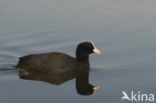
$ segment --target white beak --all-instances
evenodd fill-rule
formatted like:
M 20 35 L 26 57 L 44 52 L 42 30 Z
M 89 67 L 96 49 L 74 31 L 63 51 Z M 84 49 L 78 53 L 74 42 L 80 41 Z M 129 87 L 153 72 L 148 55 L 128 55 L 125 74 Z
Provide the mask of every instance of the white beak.
M 93 52 L 96 54 L 101 54 L 101 52 L 96 48 L 92 50 L 94 51 Z
M 93 52 L 96 54 L 101 54 L 100 50 L 98 50 L 95 46 L 93 42 L 92 41 L 93 48 L 94 46 Z

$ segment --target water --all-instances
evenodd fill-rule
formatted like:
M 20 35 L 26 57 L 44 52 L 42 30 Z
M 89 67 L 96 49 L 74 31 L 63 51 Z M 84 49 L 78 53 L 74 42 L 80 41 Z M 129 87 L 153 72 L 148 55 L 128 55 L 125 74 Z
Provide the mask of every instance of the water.
M 120 103 L 123 90 L 129 93 L 131 90 L 140 91 L 144 93 L 152 93 L 156 94 L 156 74 L 155 76 L 156 68 L 156 54 L 156 20 L 155 22 L 156 14 L 156 0 L 97 0 L 99 1 L 91 0 L 32 0 L 12 0 L 0 0 L 0 71 L 0 103 L 22 103 L 33 102 L 44 103 L 42 102 L 51 103 L 56 103 L 72 102 L 76 103 L 83 102 L 92 103 L 99 102 Z M 88 96 L 83 96 L 78 94 L 75 89 L 75 78 L 58 86 L 52 85 L 51 84 L 39 81 L 32 81 L 19 79 L 18 72 L 11 67 L 17 64 L 18 58 L 25 55 L 35 53 L 50 52 L 57 51 L 66 53 L 72 56 L 75 56 L 75 51 L 76 45 L 83 41 L 94 41 L 96 47 L 102 51 L 102 55 L 91 55 L 90 59 L 91 69 L 89 77 L 90 83 L 102 86 L 94 95 Z

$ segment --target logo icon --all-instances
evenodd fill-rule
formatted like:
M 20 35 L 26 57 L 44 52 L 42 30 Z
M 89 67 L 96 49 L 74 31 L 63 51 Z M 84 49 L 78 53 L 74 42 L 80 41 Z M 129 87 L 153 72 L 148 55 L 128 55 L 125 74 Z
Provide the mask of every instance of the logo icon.
M 122 91 L 123 97 L 122 95 L 121 101 L 127 100 L 133 102 L 147 102 L 145 103 L 149 102 L 147 103 L 154 102 L 154 98 L 155 100 L 154 95 L 155 94 L 149 93 L 151 94 L 142 93 L 139 91 L 136 92 L 132 91 L 131 91 L 129 95 L 127 95 L 129 94 L 124 91 Z
M 131 100 L 128 95 L 125 91 L 122 91 L 123 97 L 122 96 L 121 101 L 123 101 L 125 99 L 131 101 Z

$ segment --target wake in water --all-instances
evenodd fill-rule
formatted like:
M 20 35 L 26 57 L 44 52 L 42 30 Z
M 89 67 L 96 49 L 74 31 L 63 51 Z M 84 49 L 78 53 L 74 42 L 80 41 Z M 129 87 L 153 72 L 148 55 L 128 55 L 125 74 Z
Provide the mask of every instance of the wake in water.
M 16 63 L 16 61 L 0 61 L 0 71 L 5 71 L 12 70 L 16 70 L 16 68 L 14 68 L 14 67 Z
M 7 71 L 16 70 L 16 68 L 0 68 L 0 71 Z

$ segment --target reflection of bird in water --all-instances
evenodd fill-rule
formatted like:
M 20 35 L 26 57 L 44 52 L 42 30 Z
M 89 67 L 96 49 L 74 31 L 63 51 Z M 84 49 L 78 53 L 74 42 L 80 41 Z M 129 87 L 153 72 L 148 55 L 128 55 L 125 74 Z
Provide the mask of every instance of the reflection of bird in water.
M 19 70 L 19 75 L 21 79 L 33 80 L 37 80 L 47 82 L 51 84 L 58 85 L 59 85 L 65 82 L 74 78 L 76 78 L 76 89 L 79 94 L 84 95 L 90 95 L 94 93 L 99 87 L 100 86 L 94 86 L 89 83 L 89 68 L 84 68 L 84 70 L 81 70 L 69 72 L 57 74 L 53 73 L 44 73 L 31 71 L 27 72 L 23 71 L 24 70 Z
M 26 56 L 20 58 L 19 62 L 15 67 L 19 69 L 23 69 L 25 71 L 36 71 L 48 73 L 50 72 L 55 73 L 62 73 L 71 71 L 75 71 L 75 69 L 79 69 L 78 70 L 86 68 L 84 67 L 89 67 L 89 54 L 93 53 L 100 54 L 100 51 L 95 47 L 94 43 L 90 42 L 83 42 L 78 45 L 76 51 L 76 58 L 75 58 L 63 53 L 54 52 L 52 53 L 48 53 L 34 54 Z
M 26 70 L 26 72 L 23 70 L 19 70 L 19 75 L 21 79 L 33 80 L 37 80 L 47 82 L 51 84 L 58 85 L 59 85 L 65 82 L 74 78 L 75 77 L 75 73 L 73 72 L 69 72 L 57 74 L 53 73 L 43 73 L 32 71 L 27 72 Z
M 85 70 L 78 73 L 77 72 L 76 83 L 76 88 L 78 93 L 84 95 L 90 95 L 94 93 L 95 91 L 96 90 L 101 87 L 97 85 L 98 86 L 94 86 L 90 84 L 89 83 L 89 69 L 85 69 Z

